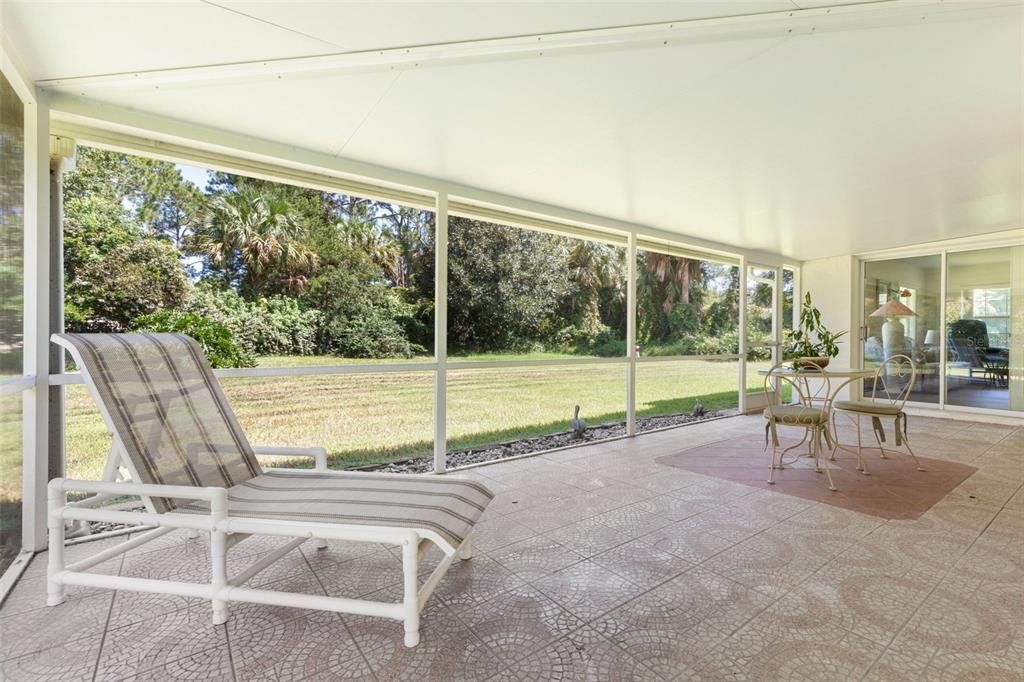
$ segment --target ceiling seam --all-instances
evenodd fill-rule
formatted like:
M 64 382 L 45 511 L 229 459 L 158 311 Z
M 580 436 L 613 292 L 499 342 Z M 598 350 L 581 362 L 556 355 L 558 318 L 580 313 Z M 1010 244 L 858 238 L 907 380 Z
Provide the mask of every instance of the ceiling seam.
M 340 156 L 369 119 L 373 113 L 380 105 L 383 100 L 392 90 L 401 76 L 403 72 L 399 71 L 394 71 L 394 76 L 390 82 L 381 92 L 371 107 L 369 107 L 365 114 L 333 155 Z
M 252 15 L 230 7 L 219 4 L 210 0 L 200 0 L 203 4 L 244 17 L 248 19 L 274 27 L 285 31 L 311 39 L 340 50 L 347 50 L 348 48 L 338 44 L 304 32 Z

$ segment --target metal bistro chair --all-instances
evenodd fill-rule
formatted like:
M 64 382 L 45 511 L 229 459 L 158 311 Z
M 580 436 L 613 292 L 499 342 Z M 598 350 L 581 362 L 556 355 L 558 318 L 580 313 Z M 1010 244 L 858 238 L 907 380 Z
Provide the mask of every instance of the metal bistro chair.
M 775 484 L 775 471 L 795 462 L 796 458 L 786 463 L 785 455 L 809 440 L 810 454 L 815 460 L 815 472 L 826 474 L 829 490 L 837 491 L 826 463 L 823 467 L 822 437 L 831 448 L 833 442 L 829 429 L 831 395 L 830 377 L 816 363 L 808 362 L 800 372 L 780 372 L 788 367 L 790 363 L 778 363 L 765 377 L 764 388 L 768 405 L 763 413 L 766 420 L 766 448 L 770 437 L 772 447 L 768 483 Z M 795 445 L 779 450 L 778 426 L 802 428 L 804 432 L 802 439 Z M 782 384 L 791 385 L 793 400 L 791 404 L 777 404 L 775 397 L 781 395 Z
M 910 446 L 907 434 L 907 418 L 904 407 L 915 384 L 917 371 L 911 358 L 905 355 L 895 355 L 888 358 L 878 367 L 872 380 L 870 393 L 867 398 L 848 400 L 835 400 L 833 407 L 833 423 L 836 414 L 843 414 L 857 425 L 857 468 L 865 475 L 870 475 L 863 454 L 861 431 L 861 418 L 867 417 L 871 418 L 874 435 L 883 459 L 887 459 L 887 452 L 883 444 L 887 441 L 882 423 L 882 418 L 894 418 L 895 446 L 905 446 L 916 465 L 918 471 L 925 471 Z M 851 448 L 836 442 L 833 451 L 833 459 L 837 448 L 854 452 Z

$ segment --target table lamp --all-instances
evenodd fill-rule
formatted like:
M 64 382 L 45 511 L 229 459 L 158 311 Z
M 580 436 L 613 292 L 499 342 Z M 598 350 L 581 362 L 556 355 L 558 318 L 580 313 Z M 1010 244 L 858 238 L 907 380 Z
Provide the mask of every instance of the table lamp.
M 890 300 L 873 312 L 869 316 L 887 318 L 881 329 L 884 355 L 887 359 L 895 354 L 904 353 L 904 328 L 898 317 L 911 317 L 915 315 L 913 311 L 898 300 Z

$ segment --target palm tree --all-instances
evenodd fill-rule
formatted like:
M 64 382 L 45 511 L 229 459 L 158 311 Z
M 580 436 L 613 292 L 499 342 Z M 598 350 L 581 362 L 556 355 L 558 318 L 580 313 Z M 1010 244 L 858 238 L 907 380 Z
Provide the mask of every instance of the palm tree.
M 583 240 L 575 240 L 569 250 L 568 263 L 571 278 L 578 287 L 579 295 L 572 298 L 570 312 L 575 315 L 577 300 L 584 310 L 583 315 L 586 321 L 600 325 L 599 301 L 602 289 L 611 289 L 615 298 L 620 300 L 625 295 L 623 270 L 625 265 L 621 250 L 595 242 Z
M 644 255 L 646 268 L 654 277 L 657 282 L 663 286 L 664 296 L 662 303 L 662 309 L 665 315 L 670 315 L 676 304 L 680 302 L 691 303 L 691 287 L 701 277 L 701 261 L 677 256 L 673 256 L 652 251 L 645 251 Z
M 285 287 L 300 288 L 305 284 L 308 274 L 316 265 L 316 255 L 301 241 L 305 237 L 303 226 L 293 215 L 287 202 L 278 197 L 265 194 L 254 188 L 243 186 L 237 192 L 219 195 L 212 199 L 204 223 L 196 232 L 193 239 L 193 248 L 205 257 L 214 270 L 220 271 L 227 283 L 252 292 L 260 292 L 269 284 L 268 277 L 275 273 L 283 276 Z
M 376 266 L 380 268 L 386 278 L 398 286 L 405 286 L 406 274 L 401 246 L 391 233 L 383 229 L 374 221 L 350 219 L 337 224 L 338 238 L 352 250 L 366 254 Z

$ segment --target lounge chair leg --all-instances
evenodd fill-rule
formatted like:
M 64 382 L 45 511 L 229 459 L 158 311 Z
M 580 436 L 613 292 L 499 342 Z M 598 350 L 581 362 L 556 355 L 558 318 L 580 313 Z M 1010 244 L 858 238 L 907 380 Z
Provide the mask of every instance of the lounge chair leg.
M 418 539 L 411 539 L 402 546 L 404 589 L 403 607 L 404 613 L 404 643 L 406 647 L 415 647 L 419 642 L 419 615 L 418 592 L 419 588 L 418 579 Z
M 465 538 L 465 539 L 461 545 L 459 551 L 459 560 L 468 560 L 473 558 L 473 542 L 471 534 Z
M 214 626 L 224 624 L 228 618 L 228 606 L 226 601 L 217 596 L 227 589 L 227 533 L 221 530 L 211 530 L 210 538 L 211 586 L 215 597 L 211 600 Z M 226 495 L 218 499 L 211 500 L 211 515 L 215 522 L 222 521 L 226 518 L 227 506 Z
M 66 597 L 63 584 L 53 578 L 65 570 L 65 563 L 63 554 L 65 537 L 64 521 L 58 515 L 59 510 L 66 505 L 66 493 L 60 489 L 59 479 L 55 479 L 48 488 L 48 565 L 47 606 L 55 606 L 64 602 Z

